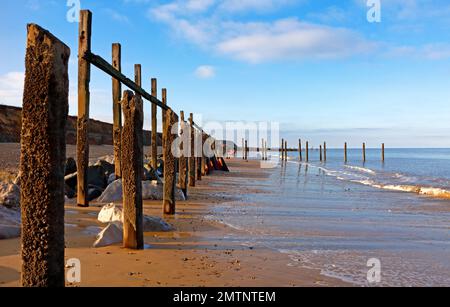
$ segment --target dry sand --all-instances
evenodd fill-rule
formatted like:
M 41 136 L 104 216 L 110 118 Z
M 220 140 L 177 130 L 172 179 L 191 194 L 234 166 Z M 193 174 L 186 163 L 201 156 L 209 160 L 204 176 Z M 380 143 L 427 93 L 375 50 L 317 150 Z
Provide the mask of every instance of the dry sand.
M 152 287 L 167 286 L 217 286 L 221 287 L 234 286 L 345 286 L 346 284 L 338 280 L 320 275 L 320 271 L 288 266 L 289 260 L 287 256 L 266 248 L 262 249 L 235 245 L 224 238 L 227 234 L 233 233 L 239 236 L 239 231 L 218 223 L 205 219 L 215 204 L 229 200 L 239 200 L 239 195 L 254 189 L 250 186 L 234 183 L 233 178 L 263 179 L 267 177 L 269 170 L 261 170 L 257 161 L 244 162 L 237 159 L 228 161 L 231 173 L 215 172 L 198 183 L 196 188 L 190 190 L 189 201 L 177 203 L 177 216 L 165 220 L 175 226 L 176 231 L 165 233 L 145 233 L 146 250 L 138 251 L 123 249 L 120 245 L 97 249 L 91 248 L 97 234 L 103 225 L 96 220 L 100 207 L 94 203 L 90 208 L 83 209 L 76 207 L 74 203 L 66 203 L 66 259 L 77 258 L 81 260 L 81 283 L 67 286 L 148 286 Z M 20 286 L 20 239 L 0 241 L 0 286 Z M 10 158 L 13 150 L 18 151 L 18 144 L 8 144 L 1 147 L 0 165 L 8 164 L 10 169 L 14 169 L 14 161 Z M 145 214 L 162 217 L 162 201 L 145 201 Z M 110 146 L 91 146 L 91 158 L 112 154 Z M 5 154 L 6 148 L 11 151 L 9 155 Z M 68 147 L 68 157 L 73 149 Z

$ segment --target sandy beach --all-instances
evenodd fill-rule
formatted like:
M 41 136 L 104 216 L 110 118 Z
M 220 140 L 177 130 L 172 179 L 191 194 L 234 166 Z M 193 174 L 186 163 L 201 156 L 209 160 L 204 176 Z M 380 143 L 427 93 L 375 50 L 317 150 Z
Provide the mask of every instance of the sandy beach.
M 196 187 L 189 190 L 189 200 L 177 203 L 177 216 L 165 220 L 174 226 L 175 231 L 163 233 L 145 233 L 146 250 L 140 251 L 123 249 L 120 245 L 102 248 L 92 248 L 96 235 L 104 226 L 96 220 L 101 207 L 94 202 L 90 208 L 79 208 L 72 202 L 66 203 L 66 259 L 77 258 L 81 260 L 81 283 L 67 285 L 76 287 L 97 286 L 123 286 L 140 287 L 179 286 L 183 287 L 198 286 L 238 287 L 245 286 L 342 286 L 349 285 L 337 279 L 322 276 L 318 270 L 286 265 L 290 262 L 287 256 L 269 248 L 238 244 L 226 238 L 239 236 L 241 231 L 227 226 L 210 218 L 215 206 L 228 201 L 241 202 L 242 206 L 246 206 L 244 194 L 259 192 L 250 184 L 242 186 L 242 181 L 266 180 L 272 170 L 263 170 L 259 168 L 259 161 L 244 162 L 240 159 L 228 160 L 231 173 L 215 172 L 198 183 Z M 20 239 L 0 240 L 0 286 L 20 286 Z M 19 144 L 1 144 L 1 167 L 13 172 L 18 163 Z M 144 208 L 146 215 L 162 217 L 161 201 L 145 201 Z M 111 146 L 91 146 L 91 158 L 94 159 L 111 153 Z M 67 147 L 67 156 L 73 156 L 74 151 L 71 145 Z

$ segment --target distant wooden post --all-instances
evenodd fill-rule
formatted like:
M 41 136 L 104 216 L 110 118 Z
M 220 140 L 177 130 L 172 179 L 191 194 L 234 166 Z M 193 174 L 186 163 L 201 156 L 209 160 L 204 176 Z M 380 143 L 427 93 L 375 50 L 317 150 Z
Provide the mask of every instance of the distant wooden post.
M 366 162 L 366 145 L 367 144 L 363 143 L 363 162 Z
M 89 62 L 84 59 L 84 54 L 91 51 L 91 39 L 92 17 L 92 13 L 87 10 L 80 11 L 79 36 L 78 67 L 78 109 L 77 132 L 77 204 L 81 207 L 89 207 L 88 194 L 88 178 L 87 178 L 89 159 L 89 142 L 88 138 L 89 122 L 90 90 L 89 90 L 91 66 Z
M 165 142 L 163 149 L 164 163 L 165 174 L 164 179 L 164 191 L 163 202 L 164 214 L 170 215 L 174 215 L 176 210 L 175 190 L 176 186 L 176 159 L 172 152 L 172 145 L 175 141 L 176 135 L 171 132 L 179 129 L 174 128 L 178 126 L 178 118 L 176 114 L 170 109 L 164 112 L 166 113 L 164 130 L 163 130 Z
M 242 157 L 244 161 L 246 158 L 246 150 L 244 138 L 242 138 Z
M 282 138 L 281 142 L 280 153 L 280 157 L 283 162 L 284 158 L 284 138 Z
M 309 162 L 309 143 L 307 140 L 306 145 L 306 162 Z
M 142 106 L 143 102 L 140 96 L 135 95 L 130 91 L 125 91 L 121 102 L 125 118 L 124 126 L 122 130 L 122 173 L 123 177 L 122 181 L 123 191 L 123 244 L 124 248 L 137 249 L 143 249 L 144 245 L 143 230 L 143 214 L 142 191 L 143 143 L 143 121 Z
M 207 169 L 206 166 L 206 156 L 204 152 L 204 146 L 208 138 L 206 134 L 202 131 L 201 130 L 202 144 L 202 153 L 201 168 L 202 176 L 204 176 L 208 175 Z M 223 153 L 222 151 L 221 155 L 221 157 Z
M 195 176 L 196 178 L 196 171 L 195 167 L 196 163 L 195 152 L 195 131 L 194 126 L 193 113 L 191 113 L 190 116 L 189 120 L 190 124 L 190 148 L 191 150 L 189 160 L 189 186 L 191 187 L 195 187 L 196 183 Z
M 344 148 L 344 162 L 347 163 L 348 161 L 347 148 L 347 144 L 345 141 Z
M 248 142 L 249 141 L 245 140 L 245 159 L 248 163 L 248 152 L 249 154 Z
M 382 162 L 385 162 L 385 145 L 383 142 L 382 147 Z
M 298 147 L 299 153 L 299 161 L 301 162 L 303 160 L 302 153 L 302 142 L 300 138 L 299 140 L 299 149 Z
M 112 86 L 113 108 L 113 133 L 114 155 L 115 175 L 116 179 L 122 178 L 121 169 L 121 140 L 122 118 L 122 112 L 120 103 L 121 99 L 121 82 L 114 78 L 112 78 Z M 121 73 L 121 45 L 117 43 L 112 45 L 112 66 Z
M 269 148 L 267 146 L 267 141 L 264 141 L 265 155 L 264 161 L 265 159 L 265 161 L 269 160 Z
M 183 140 L 180 146 L 181 154 L 179 160 L 179 182 L 180 188 L 184 195 L 186 199 L 187 197 L 187 175 L 188 171 L 187 164 L 187 158 L 185 152 L 189 149 L 189 145 L 185 142 L 190 139 L 184 134 L 187 133 L 184 111 L 180 111 L 180 119 L 181 117 L 180 124 L 181 126 L 180 139 Z
M 265 153 L 264 142 L 264 138 L 262 138 L 261 143 L 261 160 L 264 161 L 265 159 Z
M 320 162 L 323 162 L 322 147 L 322 145 L 319 146 L 320 150 L 319 148 L 320 152 Z
M 202 154 L 203 150 L 202 145 L 202 138 L 201 131 L 197 131 L 195 135 L 196 137 L 197 142 L 196 143 L 197 146 L 196 155 L 197 162 L 196 163 L 197 168 L 196 169 L 197 181 L 201 181 L 202 179 L 202 159 L 203 161 Z
M 287 161 L 288 159 L 288 145 L 287 141 L 285 141 L 284 152 L 284 160 Z
M 28 29 L 25 65 L 26 67 L 23 99 L 20 166 L 22 232 L 21 239 L 21 255 L 22 259 L 21 282 L 24 287 L 65 287 L 64 257 L 65 244 L 64 237 L 64 173 L 66 157 L 66 125 L 68 113 L 69 86 L 68 69 L 68 62 L 70 55 L 70 49 L 49 32 L 34 24 L 29 24 Z
M 325 141 L 324 144 L 324 148 L 323 146 L 324 152 L 324 162 L 328 161 L 327 160 L 327 145 Z
M 157 105 L 152 103 L 151 106 L 151 116 L 152 120 L 151 129 L 151 165 L 154 170 L 158 169 L 157 168 L 158 149 L 157 136 Z M 157 79 L 153 78 L 151 81 L 152 88 L 151 93 L 152 91 L 151 95 L 157 98 Z

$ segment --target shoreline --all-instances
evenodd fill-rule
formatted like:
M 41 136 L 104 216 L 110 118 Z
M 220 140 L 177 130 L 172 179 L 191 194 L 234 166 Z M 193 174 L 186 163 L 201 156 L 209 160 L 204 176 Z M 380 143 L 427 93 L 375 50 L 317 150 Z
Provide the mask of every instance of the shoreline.
M 90 208 L 79 208 L 72 202 L 66 202 L 66 261 L 71 258 L 78 258 L 81 262 L 81 284 L 66 284 L 77 287 L 123 286 L 150 287 L 170 286 L 175 287 L 203 287 L 207 286 L 226 287 L 252 287 L 275 286 L 287 287 L 298 286 L 353 286 L 340 280 L 321 275 L 319 270 L 288 266 L 290 260 L 288 256 L 268 248 L 245 246 L 226 239 L 229 234 L 239 235 L 240 231 L 208 218 L 212 213 L 215 205 L 230 201 L 237 201 L 245 205 L 245 201 L 238 194 L 254 191 L 251 186 L 233 185 L 233 178 L 253 180 L 263 180 L 269 171 L 259 169 L 259 161 L 245 162 L 239 159 L 227 160 L 231 173 L 214 172 L 198 183 L 196 188 L 190 189 L 189 201 L 177 202 L 177 216 L 164 219 L 175 227 L 175 231 L 160 233 L 145 233 L 146 250 L 140 251 L 124 249 L 119 245 L 101 248 L 91 248 L 97 234 L 104 226 L 96 220 L 100 207 L 94 202 Z M 20 239 L 0 240 L 0 286 L 20 286 Z M 162 201 L 144 201 L 144 211 L 146 215 L 162 217 Z M 104 153 L 100 150 L 99 157 Z

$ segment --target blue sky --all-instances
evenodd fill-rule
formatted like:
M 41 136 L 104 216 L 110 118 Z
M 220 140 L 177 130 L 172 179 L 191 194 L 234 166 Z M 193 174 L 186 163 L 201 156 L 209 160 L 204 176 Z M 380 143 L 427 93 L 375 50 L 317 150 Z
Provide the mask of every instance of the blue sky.
M 111 43 L 122 42 L 123 72 L 132 79 L 134 63 L 142 64 L 144 88 L 150 88 L 150 78 L 157 77 L 159 86 L 168 88 L 170 105 L 175 109 L 202 114 L 204 120 L 224 120 L 279 121 L 283 135 L 293 145 L 300 136 L 315 145 L 326 140 L 330 147 L 341 146 L 344 141 L 355 147 L 366 141 L 371 148 L 385 142 L 390 147 L 450 147 L 450 2 L 442 0 L 381 0 L 381 23 L 369 23 L 366 17 L 368 9 L 365 0 L 332 1 L 324 0 L 188 0 L 184 1 L 122 0 L 99 1 L 81 0 L 81 7 L 93 11 L 93 51 L 109 60 L 111 56 Z M 0 30 L 0 103 L 21 106 L 27 22 L 35 22 L 49 30 L 71 47 L 70 76 L 70 114 L 76 114 L 77 39 L 78 24 L 68 22 L 66 16 L 69 9 L 66 0 L 16 0 L 3 2 L 0 11 L 2 23 Z M 111 79 L 93 68 L 91 87 L 91 117 L 111 122 Z M 150 127 L 148 119 L 144 126 Z

